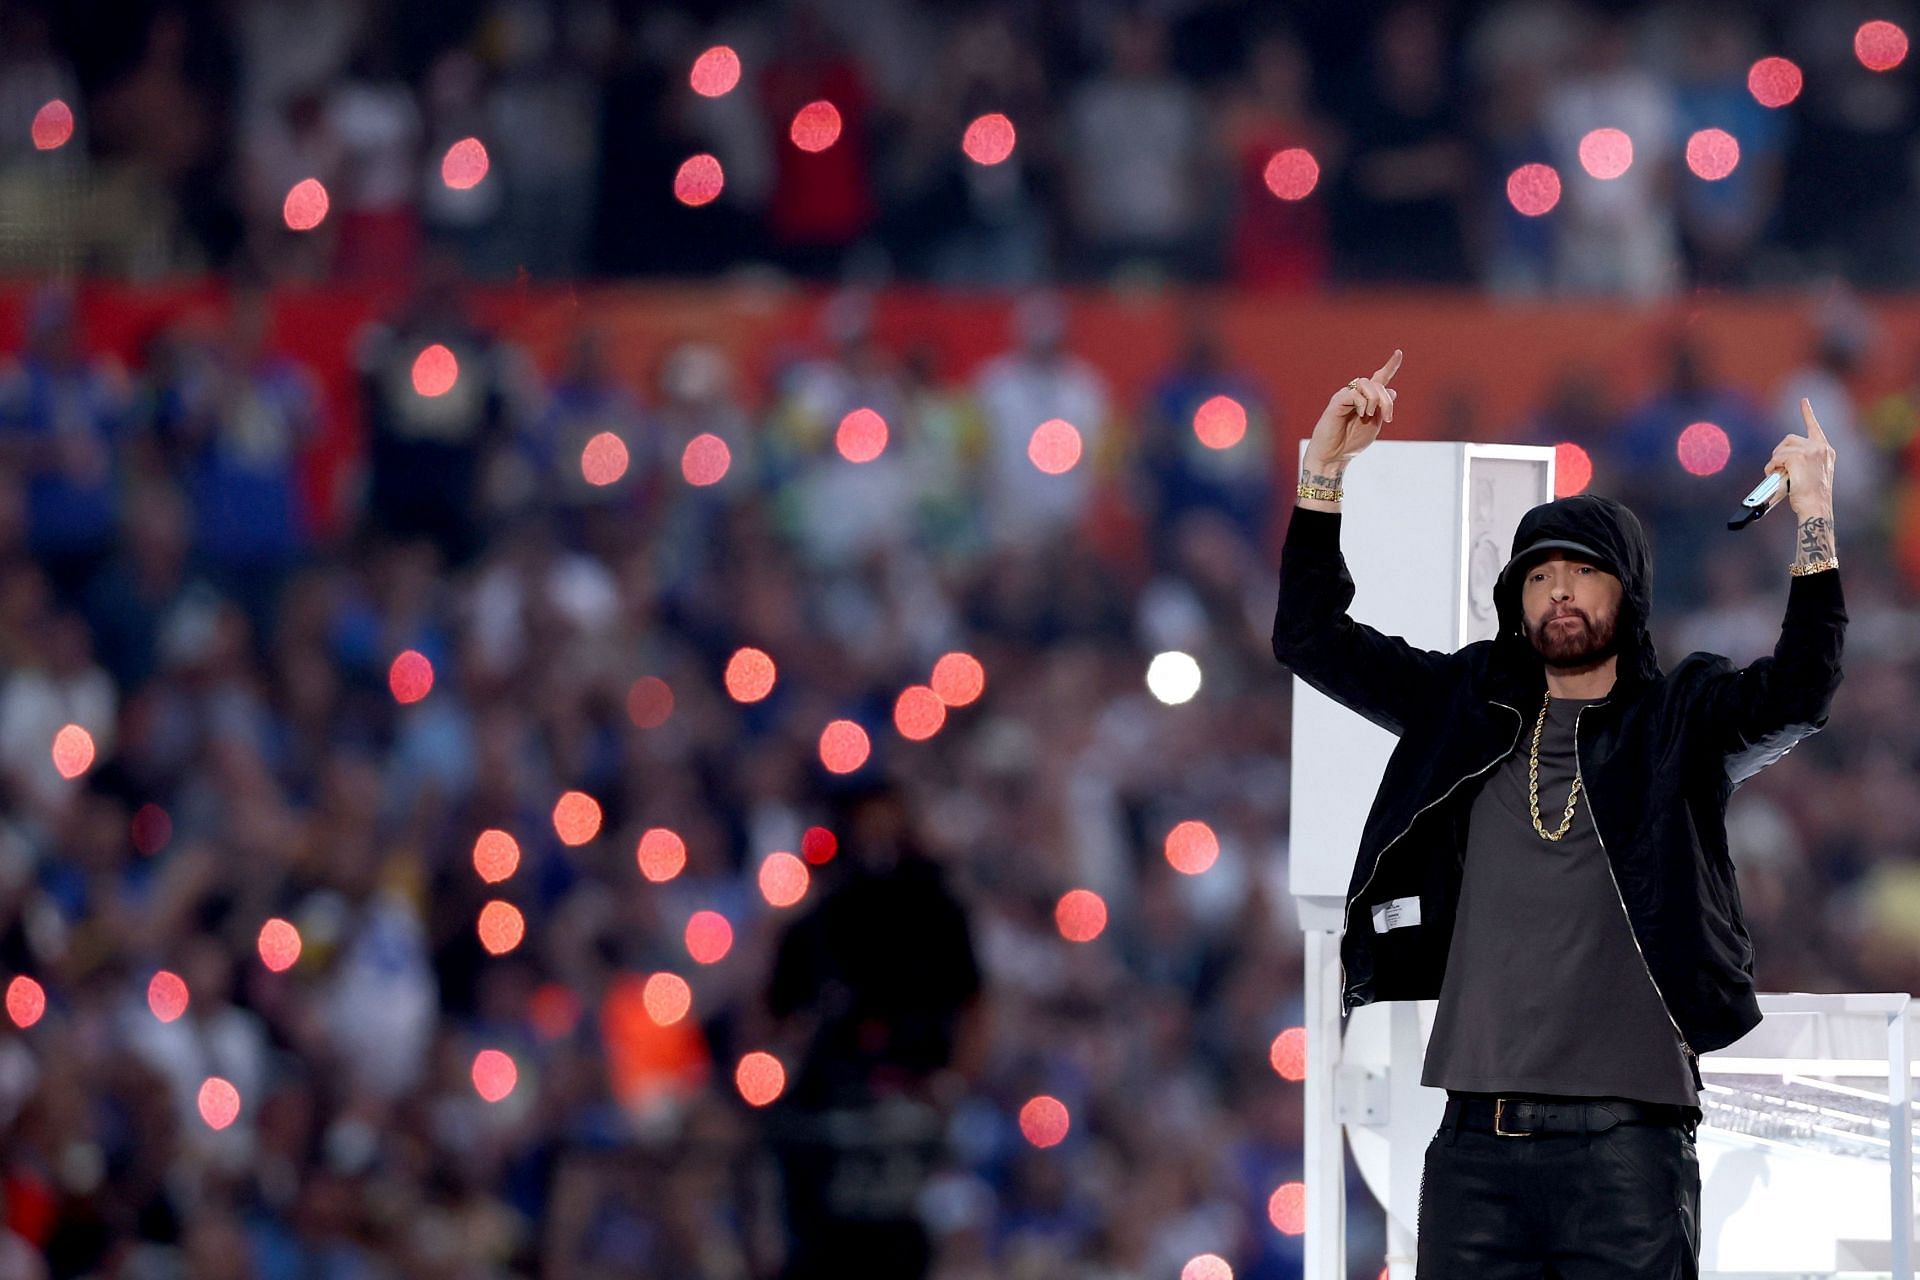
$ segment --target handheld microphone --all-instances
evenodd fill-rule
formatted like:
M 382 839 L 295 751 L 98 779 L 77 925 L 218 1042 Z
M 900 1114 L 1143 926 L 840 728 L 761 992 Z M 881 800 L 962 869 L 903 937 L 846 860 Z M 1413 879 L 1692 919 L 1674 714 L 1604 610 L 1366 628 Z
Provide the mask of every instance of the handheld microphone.
M 1727 522 L 1728 530 L 1739 530 L 1758 520 L 1777 504 L 1777 496 L 1786 490 L 1786 477 L 1784 472 L 1771 472 L 1742 500 L 1743 512 Z

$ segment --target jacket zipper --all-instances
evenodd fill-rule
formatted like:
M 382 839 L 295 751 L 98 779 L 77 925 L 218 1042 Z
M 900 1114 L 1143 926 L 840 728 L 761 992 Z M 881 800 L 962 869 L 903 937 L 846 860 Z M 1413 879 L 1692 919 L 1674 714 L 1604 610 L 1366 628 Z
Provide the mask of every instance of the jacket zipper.
M 1464 782 L 1484 774 L 1507 757 L 1516 748 L 1524 726 L 1524 717 L 1517 708 L 1492 700 L 1488 700 L 1516 714 L 1517 723 L 1514 738 L 1508 749 L 1475 772 L 1462 776 L 1439 797 L 1420 808 L 1405 827 L 1382 847 L 1368 876 L 1357 893 L 1349 897 L 1343 911 L 1342 937 L 1351 926 L 1351 908 L 1354 902 L 1365 896 L 1387 852 L 1410 831 L 1424 813 L 1445 800 Z M 1346 972 L 1343 956 L 1340 961 L 1342 1001 L 1343 1007 L 1350 992 L 1346 980 Z
M 1637 936 L 1632 919 L 1600 833 L 1597 811 L 1590 787 L 1583 777 L 1579 753 L 1579 728 L 1580 718 L 1588 707 L 1584 706 L 1577 711 L 1574 731 L 1576 774 L 1589 798 L 1589 815 L 1620 905 L 1629 927 L 1629 932 L 1646 973 L 1687 1058 L 1697 1063 L 1697 1056 L 1674 1018 L 1648 962 Z M 1605 705 L 1605 701 L 1588 705 Z

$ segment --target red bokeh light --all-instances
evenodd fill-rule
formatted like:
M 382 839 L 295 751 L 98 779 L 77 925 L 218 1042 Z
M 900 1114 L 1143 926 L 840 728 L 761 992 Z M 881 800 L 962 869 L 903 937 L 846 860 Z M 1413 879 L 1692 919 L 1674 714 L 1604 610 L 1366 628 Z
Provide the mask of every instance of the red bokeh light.
M 1211 867 L 1218 857 L 1219 847 L 1217 836 L 1206 823 L 1194 819 L 1178 823 L 1168 834 L 1165 843 L 1165 855 L 1172 866 L 1183 874 L 1197 875 Z
M 1704 421 L 1690 424 L 1679 435 L 1676 446 L 1676 454 L 1683 468 L 1693 475 L 1704 476 L 1718 473 L 1727 463 L 1731 450 L 1730 440 L 1725 431 L 1716 424 Z
M 1103 899 L 1095 892 L 1085 889 L 1074 889 L 1064 894 L 1056 905 L 1055 914 L 1056 925 L 1064 939 L 1074 942 L 1090 942 L 1103 932 L 1108 920 L 1108 911 Z
M 1230 396 L 1217 395 L 1205 401 L 1196 411 L 1193 424 L 1196 435 L 1202 444 L 1211 449 L 1224 450 L 1232 447 L 1244 438 L 1247 427 L 1247 414 L 1240 402 Z
M 1008 117 L 999 113 L 989 113 L 975 118 L 967 127 L 963 135 L 962 149 L 969 159 L 984 166 L 999 164 L 1012 155 L 1016 142 L 1016 130 Z
M 521 851 L 515 838 L 504 830 L 490 828 L 482 831 L 476 838 L 472 855 L 473 868 L 483 881 L 490 884 L 503 882 L 514 874 L 520 862 Z
M 1268 1205 L 1268 1214 L 1273 1226 L 1284 1234 L 1296 1236 L 1304 1234 L 1306 1223 L 1306 1188 L 1303 1182 L 1291 1181 L 1282 1184 L 1273 1192 Z
M 897 698 L 894 710 L 894 723 L 899 733 L 910 740 L 922 741 L 932 737 L 943 727 L 946 715 L 946 705 L 930 686 L 912 685 L 905 689 Z
M 42 105 L 35 114 L 31 126 L 31 138 L 36 149 L 43 151 L 56 149 L 70 140 L 74 132 L 75 120 L 71 108 L 63 100 L 53 99 Z
M 1736 139 L 1726 131 L 1716 128 L 1706 128 L 1691 134 L 1686 146 L 1686 159 L 1689 169 L 1701 179 L 1711 181 L 1722 179 L 1732 173 L 1739 161 L 1739 147 Z
M 1029 441 L 1028 455 L 1033 464 L 1043 472 L 1054 475 L 1063 474 L 1073 468 L 1081 458 L 1083 448 L 1080 433 L 1073 425 L 1061 419 L 1050 419 L 1036 428 Z
M 1307 149 L 1295 147 L 1278 151 L 1269 160 L 1263 172 L 1264 183 L 1277 198 L 1290 201 L 1305 199 L 1316 187 L 1320 176 L 1320 167 L 1315 157 Z
M 477 931 L 483 946 L 489 954 L 497 956 L 512 952 L 523 941 L 526 929 L 523 913 L 512 904 L 495 898 L 483 905 L 477 920 Z
M 741 78 L 741 62 L 736 52 L 728 46 L 720 45 L 707 49 L 694 60 L 690 76 L 690 85 L 696 93 L 706 97 L 723 96 L 737 86 Z
M 1799 67 L 1789 59 L 1782 57 L 1766 57 L 1755 62 L 1749 71 L 1747 82 L 1750 93 L 1761 105 L 1771 108 L 1780 108 L 1796 100 L 1803 87 L 1803 76 Z
M 636 850 L 636 862 L 643 877 L 651 882 L 662 883 L 670 881 L 680 874 L 686 865 L 687 857 L 684 841 L 674 830 L 662 827 L 646 829 L 639 841 Z
M 1891 70 L 1903 61 L 1908 51 L 1908 37 L 1902 28 L 1892 22 L 1884 20 L 1872 20 L 1861 25 L 1854 35 L 1854 50 L 1860 62 L 1870 70 L 1880 72 Z
M 221 1077 L 209 1077 L 202 1083 L 197 1096 L 197 1105 L 200 1116 L 209 1127 L 217 1131 L 225 1129 L 237 1119 L 241 1104 L 239 1093 L 233 1084 Z
M 683 452 L 682 471 L 687 482 L 696 486 L 707 486 L 717 483 L 727 474 L 731 460 L 730 450 L 722 438 L 710 433 L 703 433 L 690 440 Z
M 860 768 L 869 758 L 870 744 L 866 731 L 852 720 L 838 719 L 829 723 L 822 732 L 819 743 L 819 752 L 823 765 L 831 772 L 838 774 L 850 773 Z
M 786 1079 L 784 1067 L 774 1055 L 761 1051 L 752 1051 L 742 1057 L 735 1071 L 735 1083 L 743 1099 L 751 1105 L 757 1107 L 768 1105 L 779 1097 L 784 1090 Z
M 1618 128 L 1606 127 L 1592 130 L 1582 137 L 1578 145 L 1578 156 L 1583 169 L 1596 179 L 1607 180 L 1619 177 L 1630 168 L 1633 158 L 1633 146 L 1630 136 Z
M 416 650 L 409 649 L 396 656 L 390 665 L 389 686 L 393 697 L 401 704 L 412 704 L 424 699 L 431 690 L 434 680 L 434 671 L 430 660 Z
M 692 997 L 690 984 L 677 974 L 662 971 L 648 977 L 643 989 L 643 1003 L 648 1015 L 658 1026 L 670 1026 L 684 1018 L 690 1010 Z
M 820 826 L 812 826 L 805 831 L 801 840 L 801 857 L 811 865 L 826 865 L 836 856 L 838 844 L 837 838 L 831 830 Z
M 733 941 L 733 928 L 725 917 L 715 911 L 704 910 L 693 913 L 685 929 L 684 942 L 689 954 L 696 962 L 705 965 L 716 963 L 729 954 Z
M 931 688 L 950 708 L 968 705 L 978 699 L 984 691 L 985 676 L 983 666 L 975 657 L 963 651 L 956 651 L 942 656 L 934 665 L 931 680 Z
M 329 210 L 330 202 L 327 191 L 317 179 L 308 178 L 296 183 L 289 191 L 283 203 L 283 220 L 289 229 L 302 232 L 312 230 L 324 220 Z
M 551 814 L 556 834 L 564 844 L 575 847 L 585 844 L 598 834 L 602 823 L 602 808 L 592 796 L 577 790 L 569 790 L 559 797 Z
M 1591 457 L 1582 446 L 1570 442 L 1562 442 L 1555 446 L 1555 498 L 1572 496 L 1583 492 L 1591 481 L 1593 468 Z
M 829 101 L 817 100 L 804 106 L 796 113 L 789 131 L 794 145 L 806 152 L 820 152 L 833 145 L 840 138 L 842 122 L 838 109 Z
M 257 939 L 257 949 L 263 963 L 272 972 L 284 972 L 298 961 L 302 948 L 302 940 L 296 927 L 285 919 L 271 918 L 263 924 Z
M 477 1053 L 472 1064 L 471 1077 L 475 1090 L 482 1099 L 489 1103 L 498 1103 L 510 1095 L 516 1086 L 518 1078 L 517 1065 L 509 1055 L 499 1050 L 487 1049 Z
M 1024 1104 L 1019 1114 L 1019 1125 L 1024 1138 L 1038 1148 L 1049 1148 L 1062 1142 L 1070 1129 L 1070 1118 L 1066 1106 L 1056 1098 L 1048 1095 L 1038 1095 Z
M 181 1017 L 189 1006 L 190 994 L 186 983 L 179 975 L 167 970 L 160 970 L 151 978 L 147 991 L 147 999 L 150 1010 L 160 1022 L 171 1023 Z
M 46 997 L 43 987 L 33 978 L 19 974 L 9 982 L 5 995 L 5 1003 L 9 1017 L 18 1028 L 27 1029 L 36 1024 L 45 1013 Z
M 1561 183 L 1558 173 L 1549 164 L 1531 163 L 1516 168 L 1507 179 L 1506 190 L 1509 201 L 1518 212 L 1526 216 L 1541 216 L 1552 210 L 1561 198 Z
M 596 434 L 584 446 L 581 457 L 582 474 L 587 482 L 595 486 L 607 486 L 617 481 L 627 472 L 630 460 L 628 447 L 617 434 L 607 431 Z
M 700 152 L 682 163 L 675 175 L 673 188 L 676 199 L 690 207 L 700 207 L 711 203 L 721 195 L 725 184 L 724 170 L 718 158 L 710 154 Z
M 486 177 L 490 166 L 489 156 L 484 145 L 478 138 L 468 137 L 455 142 L 444 155 L 441 167 L 442 180 L 448 188 L 458 190 L 471 189 Z
M 628 692 L 627 707 L 629 718 L 635 726 L 644 729 L 657 728 L 669 718 L 674 706 L 674 697 L 670 686 L 663 679 L 653 676 L 643 676 L 635 681 Z
M 1270 1049 L 1270 1062 L 1273 1068 L 1282 1078 L 1296 1082 L 1304 1080 L 1306 1073 L 1306 1055 L 1307 1047 L 1305 1027 L 1293 1027 L 1282 1031 L 1274 1040 Z
M 151 856 L 157 854 L 170 841 L 173 828 L 170 816 L 163 807 L 150 802 L 141 806 L 135 813 L 131 822 L 131 839 L 136 849 L 144 855 Z
M 869 408 L 857 408 L 846 415 L 840 423 L 836 433 L 836 446 L 841 455 L 850 462 L 865 463 L 879 457 L 888 443 L 888 427 L 881 415 Z
M 453 352 L 443 344 L 434 343 L 421 350 L 412 367 L 412 383 L 417 393 L 430 398 L 444 395 L 455 386 L 458 378 L 458 362 Z
M 1232 1280 L 1233 1273 L 1229 1264 L 1220 1255 L 1210 1254 L 1200 1254 L 1189 1260 L 1182 1269 L 1180 1280 Z
M 560 982 L 546 982 L 534 991 L 529 1003 L 529 1019 L 536 1034 L 548 1041 L 560 1039 L 571 1034 L 577 1026 L 582 1012 L 581 1002 L 577 993 Z
M 51 758 L 56 769 L 63 778 L 71 780 L 78 777 L 88 769 L 94 761 L 96 752 L 94 741 L 86 729 L 76 724 L 67 724 L 57 731 L 51 744 Z
M 791 852 L 780 851 L 769 854 L 763 861 L 757 876 L 759 891 L 771 907 L 784 908 L 794 905 L 804 898 L 810 885 L 810 874 L 806 864 Z
M 751 703 L 763 700 L 771 691 L 777 679 L 777 667 L 770 655 L 762 650 L 751 647 L 742 647 L 731 655 L 724 673 L 724 683 L 730 696 L 740 703 Z

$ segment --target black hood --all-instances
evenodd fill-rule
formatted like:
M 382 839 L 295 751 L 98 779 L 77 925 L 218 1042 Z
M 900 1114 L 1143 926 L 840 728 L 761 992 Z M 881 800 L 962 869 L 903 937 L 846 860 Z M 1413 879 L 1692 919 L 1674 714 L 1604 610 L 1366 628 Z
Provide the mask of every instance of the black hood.
M 1613 499 L 1582 493 L 1536 506 L 1521 518 L 1513 540 L 1512 556 L 1496 583 L 1495 600 L 1500 632 L 1494 643 L 1493 675 L 1501 683 L 1531 697 L 1545 687 L 1544 663 L 1526 638 L 1520 595 L 1521 571 L 1556 548 L 1588 558 L 1620 579 L 1624 591 L 1617 626 L 1619 645 L 1616 678 L 1622 687 L 1657 681 L 1662 674 L 1648 626 L 1651 607 L 1651 553 L 1642 524 L 1630 509 Z

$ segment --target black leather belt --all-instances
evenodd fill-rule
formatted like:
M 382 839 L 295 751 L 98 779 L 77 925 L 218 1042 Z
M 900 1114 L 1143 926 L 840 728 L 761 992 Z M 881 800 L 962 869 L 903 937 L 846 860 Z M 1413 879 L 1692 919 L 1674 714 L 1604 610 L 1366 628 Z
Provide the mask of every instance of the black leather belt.
M 1587 1101 L 1538 1099 L 1519 1096 L 1450 1095 L 1446 1105 L 1444 1123 L 1507 1137 L 1521 1137 L 1549 1133 L 1601 1133 L 1620 1124 L 1665 1125 L 1680 1127 L 1692 1133 L 1697 1126 L 1699 1113 L 1697 1108 L 1621 1100 Z

